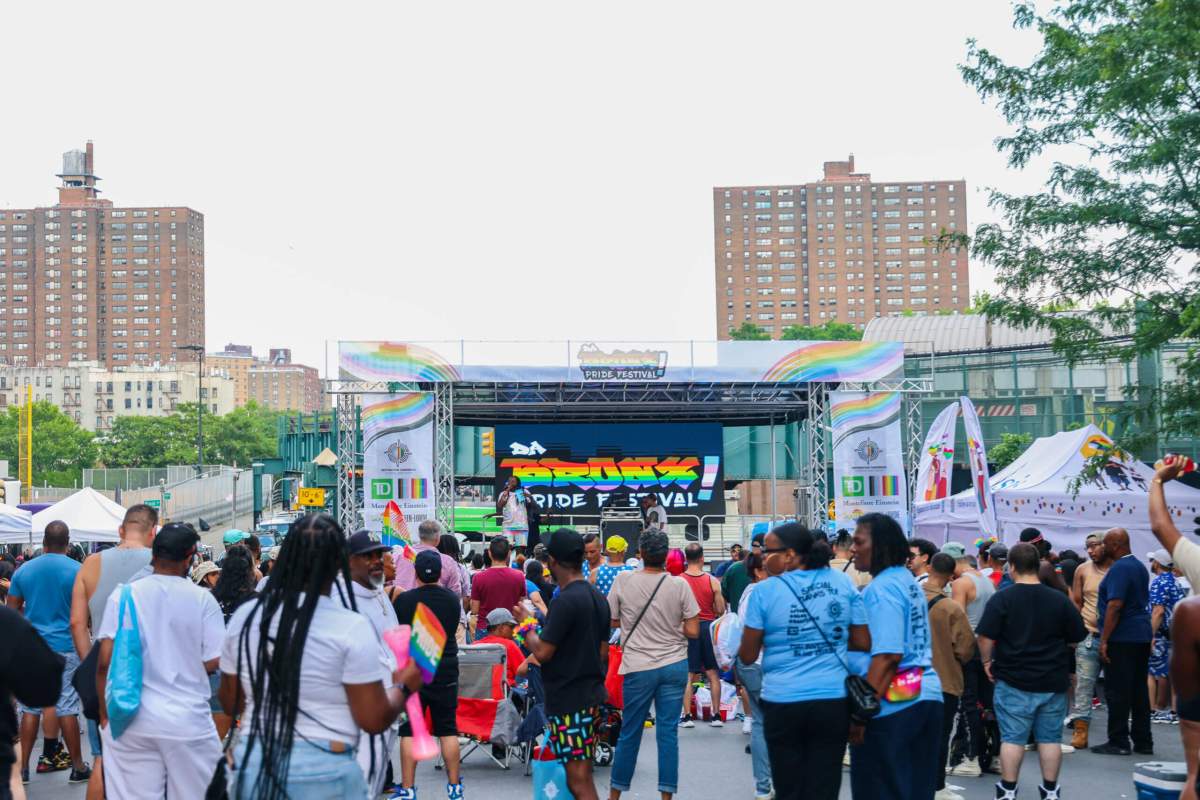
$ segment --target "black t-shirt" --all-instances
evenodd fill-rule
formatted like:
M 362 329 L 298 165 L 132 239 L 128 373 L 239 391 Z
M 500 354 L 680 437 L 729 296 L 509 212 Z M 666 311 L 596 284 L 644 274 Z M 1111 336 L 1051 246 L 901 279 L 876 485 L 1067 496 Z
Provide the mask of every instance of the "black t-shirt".
M 13 695 L 26 706 L 40 708 L 54 705 L 58 700 L 65 660 L 53 652 L 28 621 L 21 614 L 0 605 L 0 642 L 5 643 L 0 649 L 0 764 L 5 767 L 5 776 L 14 756 L 12 744 L 18 732 L 17 721 L 12 703 Z
M 1069 657 L 1068 645 L 1082 641 L 1087 635 L 1080 613 L 1069 599 L 1059 591 L 1042 584 L 1015 583 L 1003 591 L 995 593 L 986 605 L 976 633 L 996 641 L 992 669 L 993 676 L 1022 691 L 1037 692 L 1062 692 L 1068 688 Z
M 458 675 L 457 645 L 455 635 L 460 619 L 462 605 L 460 597 L 440 585 L 423 585 L 399 595 L 394 602 L 394 608 L 400 625 L 411 624 L 415 614 L 417 603 L 423 603 L 431 610 L 442 626 L 447 636 L 445 647 L 434 678 L 432 685 L 445 686 L 457 683 Z
M 562 589 L 550 608 L 541 636 L 542 641 L 557 646 L 553 658 L 541 668 L 546 695 L 546 713 L 553 715 L 563 715 L 597 705 L 604 700 L 605 665 L 600 660 L 600 646 L 610 638 L 611 614 L 607 600 L 587 580 L 575 580 Z

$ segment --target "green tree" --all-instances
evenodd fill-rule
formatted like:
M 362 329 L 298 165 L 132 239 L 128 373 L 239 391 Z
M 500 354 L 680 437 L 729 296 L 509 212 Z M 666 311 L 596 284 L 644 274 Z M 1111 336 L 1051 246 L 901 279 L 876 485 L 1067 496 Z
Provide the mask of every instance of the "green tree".
M 739 327 L 730 330 L 729 335 L 732 340 L 770 340 L 770 335 L 757 326 L 749 322 L 743 322 Z
M 844 340 L 862 340 L 862 331 L 852 324 L 831 320 L 817 326 L 793 325 L 786 327 L 779 336 L 781 340 L 812 340 L 821 341 Z
M 999 471 L 1013 462 L 1026 450 L 1033 440 L 1032 435 L 1027 433 L 1018 434 L 1006 432 L 1002 434 L 1000 442 L 992 446 L 987 453 L 988 459 L 994 471 Z
M 98 450 L 92 434 L 82 428 L 71 418 L 46 400 L 33 403 L 32 414 L 32 448 L 31 477 L 35 485 L 71 486 L 81 479 L 83 469 L 93 467 L 96 462 Z M 4 414 L 0 414 L 0 458 L 9 459 L 10 471 L 16 471 L 19 453 L 18 438 L 20 406 L 9 406 Z
M 276 419 L 280 415 L 251 401 L 246 405 L 223 416 L 211 418 L 213 431 L 205 436 L 205 448 L 206 458 L 214 459 L 210 463 L 248 466 L 257 458 L 273 457 L 277 454 L 278 442 L 276 434 Z
M 995 102 L 1013 130 L 997 143 L 1015 169 L 1054 157 L 1041 191 L 1025 196 L 992 190 L 990 200 L 1002 221 L 977 227 L 971 242 L 972 254 L 995 269 L 1000 294 L 983 299 L 983 313 L 1022 326 L 1040 325 L 1052 332 L 1054 348 L 1069 362 L 1110 358 L 1125 361 L 1153 353 L 1168 340 L 1200 338 L 1200 89 L 1200 7 L 1195 0 L 1067 0 L 1042 16 L 1029 1 L 1015 6 L 1015 26 L 1036 29 L 1042 37 L 1041 51 L 1027 64 L 1010 64 L 972 40 L 962 74 L 984 99 Z M 1200 355 L 1194 345 L 1177 364 L 1177 378 L 1159 387 L 1135 387 L 1139 421 L 1147 434 L 1200 433 Z M 964 237 L 942 235 L 942 246 L 961 243 Z
M 151 468 L 166 466 L 171 463 L 169 456 L 178 445 L 179 440 L 184 436 L 180 418 L 176 415 L 162 417 L 122 416 L 116 417 L 111 428 L 99 441 L 101 462 L 110 467 L 128 467 Z
M 117 417 L 111 430 L 101 441 L 101 460 L 108 467 L 160 467 L 170 465 L 195 463 L 197 455 L 197 427 L 199 406 L 191 403 L 179 405 L 173 414 L 162 417 Z M 264 408 L 252 402 L 221 417 L 206 412 L 203 419 L 204 437 L 203 464 L 248 465 L 258 458 L 271 457 L 277 455 L 276 422 L 279 413 Z

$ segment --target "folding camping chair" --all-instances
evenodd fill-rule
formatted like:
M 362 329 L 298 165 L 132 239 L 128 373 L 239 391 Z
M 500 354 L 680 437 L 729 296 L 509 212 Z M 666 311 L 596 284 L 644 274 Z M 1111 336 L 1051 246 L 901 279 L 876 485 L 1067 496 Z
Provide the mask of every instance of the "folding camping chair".
M 522 719 L 512 700 L 506 678 L 507 670 L 507 651 L 503 646 L 494 644 L 461 645 L 458 650 L 459 672 L 457 723 L 459 735 L 470 740 L 460 756 L 463 761 L 476 750 L 482 751 L 495 763 L 503 769 L 510 769 L 510 756 L 514 749 L 518 750 L 518 758 L 523 750 L 517 738 Z M 504 749 L 504 755 L 501 759 L 493 751 L 493 747 Z

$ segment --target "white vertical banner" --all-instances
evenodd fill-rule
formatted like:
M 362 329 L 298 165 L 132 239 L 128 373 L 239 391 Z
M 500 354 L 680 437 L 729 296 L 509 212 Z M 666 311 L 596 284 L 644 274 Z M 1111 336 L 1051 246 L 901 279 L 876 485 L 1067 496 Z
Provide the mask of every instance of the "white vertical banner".
M 834 484 L 837 528 L 853 528 L 855 519 L 864 514 L 874 512 L 887 514 L 897 520 L 905 530 L 909 529 L 907 494 L 900 419 L 902 395 L 898 392 L 865 393 L 864 392 L 830 392 L 830 418 L 833 449 Z
M 397 545 L 407 543 L 406 527 L 414 532 L 418 523 L 435 517 L 433 392 L 405 392 L 373 398 L 362 406 L 363 476 L 364 500 L 363 517 L 366 528 L 393 538 L 388 544 Z
M 960 400 L 967 443 L 967 456 L 970 466 L 972 478 L 972 486 L 975 497 L 980 520 L 980 526 L 985 536 L 997 536 L 998 529 L 985 447 L 980 424 L 974 405 L 968 397 L 963 396 Z
M 940 412 L 933 422 L 928 432 L 922 448 L 916 480 L 917 485 L 915 499 L 918 503 L 943 499 L 948 496 L 954 457 L 955 435 L 960 406 L 959 402 L 955 401 Z

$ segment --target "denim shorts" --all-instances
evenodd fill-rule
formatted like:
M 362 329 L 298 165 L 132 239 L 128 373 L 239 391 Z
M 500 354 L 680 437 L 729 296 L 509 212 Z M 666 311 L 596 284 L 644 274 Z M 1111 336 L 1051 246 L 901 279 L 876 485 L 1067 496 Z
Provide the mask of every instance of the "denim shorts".
M 346 798 L 364 798 L 369 794 L 363 770 L 356 761 L 354 748 L 348 748 L 345 752 L 335 753 L 306 741 L 297 736 L 294 741 L 284 789 L 290 800 L 324 800 L 331 797 Z M 243 738 L 234 748 L 234 763 L 236 768 L 227 773 L 229 796 L 235 800 L 250 800 L 255 796 L 254 783 L 261 769 L 261 750 L 257 747 L 248 754 L 246 750 L 246 742 Z M 241 772 L 245 774 L 238 792 L 238 777 Z
M 1059 743 L 1062 737 L 1063 720 L 1067 714 L 1068 706 L 1067 692 L 1029 692 L 1017 689 L 999 679 L 995 684 L 993 703 L 1003 743 L 1025 745 L 1028 741 L 1031 730 L 1035 742 L 1040 744 Z
M 92 758 L 102 757 L 102 742 L 97 721 L 87 719 L 87 737 L 89 742 Z
M 72 679 L 75 672 L 80 663 L 80 659 L 74 650 L 58 653 L 66 660 L 62 676 L 62 682 L 59 695 L 55 708 L 57 716 L 79 716 L 82 712 L 82 703 L 72 684 Z M 18 703 L 21 712 L 41 716 L 42 708 L 30 708 Z

